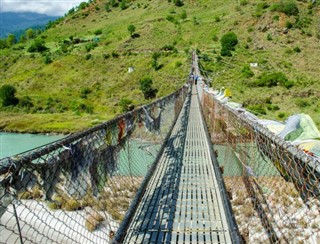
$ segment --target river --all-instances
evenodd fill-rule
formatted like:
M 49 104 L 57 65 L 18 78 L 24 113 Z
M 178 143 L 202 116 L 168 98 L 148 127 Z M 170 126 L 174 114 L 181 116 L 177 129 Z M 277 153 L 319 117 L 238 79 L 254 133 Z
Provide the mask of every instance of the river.
M 4 133 L 0 132 L 0 159 L 6 157 L 15 155 L 38 147 L 49 143 L 55 141 L 64 137 L 63 135 L 51 135 L 31 134 L 9 133 Z

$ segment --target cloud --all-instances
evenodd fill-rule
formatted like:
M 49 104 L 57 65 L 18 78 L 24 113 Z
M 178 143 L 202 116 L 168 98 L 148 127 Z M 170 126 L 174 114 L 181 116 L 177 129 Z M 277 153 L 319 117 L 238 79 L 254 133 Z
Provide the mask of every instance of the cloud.
M 54 0 L 50 1 L 36 0 L 1 0 L 1 4 L 0 9 L 1 12 L 33 12 L 50 15 L 55 16 L 62 16 L 66 13 L 73 7 L 77 6 L 82 2 L 85 0 Z

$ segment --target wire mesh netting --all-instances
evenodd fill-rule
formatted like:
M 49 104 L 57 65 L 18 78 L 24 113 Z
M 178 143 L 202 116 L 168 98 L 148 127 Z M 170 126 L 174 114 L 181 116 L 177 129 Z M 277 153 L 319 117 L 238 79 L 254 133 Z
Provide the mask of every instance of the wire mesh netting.
M 152 165 L 156 163 L 156 158 L 167 135 L 170 131 L 182 106 L 188 90 L 187 86 L 166 97 L 83 132 L 78 133 L 35 150 L 20 155 L 0 160 L 0 243 L 109 243 L 113 238 L 122 220 L 131 216 L 128 210 L 131 202 L 139 198 L 138 190 L 142 191 L 143 184 L 146 180 L 145 176 L 151 173 Z
M 205 119 L 210 132 L 215 151 L 224 180 L 235 217 L 244 242 L 253 243 L 262 243 L 266 242 L 279 243 L 320 243 L 320 217 L 319 213 L 320 199 L 320 163 L 316 157 L 312 157 L 282 139 L 269 131 L 256 121 L 247 116 L 241 111 L 233 109 L 217 100 L 209 93 L 201 89 L 204 84 L 198 86 L 201 90 L 201 103 Z

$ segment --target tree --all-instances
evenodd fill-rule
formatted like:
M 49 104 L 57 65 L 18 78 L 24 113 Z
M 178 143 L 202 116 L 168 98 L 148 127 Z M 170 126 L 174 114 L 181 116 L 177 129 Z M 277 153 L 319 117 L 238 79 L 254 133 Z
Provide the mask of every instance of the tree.
M 34 38 L 35 33 L 34 33 L 33 29 L 29 28 L 26 32 L 25 35 L 26 33 L 26 38 L 29 40 L 33 38 Z
M 25 43 L 26 42 L 26 38 L 23 34 L 22 36 L 21 34 L 19 42 L 21 43 Z
M 7 40 L 5 39 L 0 39 L 0 49 L 4 49 L 7 48 Z
M 86 6 L 87 8 L 89 4 L 85 2 L 81 2 L 78 7 L 79 10 L 82 10 L 86 8 Z
M 151 64 L 154 69 L 157 70 L 161 69 L 163 66 L 164 65 L 159 65 L 158 62 L 158 58 L 162 55 L 158 52 L 154 52 L 156 53 L 153 53 L 152 58 L 152 62 Z
M 34 41 L 28 49 L 28 52 L 43 52 L 47 50 L 48 49 L 44 44 L 44 40 L 40 39 L 35 39 Z
M 132 38 L 134 33 L 135 32 L 136 28 L 134 25 L 130 24 L 128 27 L 128 31 L 130 34 Z
M 16 90 L 14 86 L 10 85 L 3 85 L 0 89 L 0 98 L 2 101 L 2 106 L 8 106 L 12 105 L 14 106 L 18 104 L 19 102 L 19 101 L 15 96 Z
M 10 47 L 16 43 L 17 42 L 16 38 L 14 34 L 9 34 L 7 38 L 7 46 Z
M 140 90 L 143 92 L 145 100 L 146 99 L 150 99 L 155 97 L 158 90 L 152 87 L 153 83 L 152 79 L 148 77 L 146 77 L 141 80 L 140 81 Z
M 221 51 L 221 56 L 232 56 L 231 51 L 235 50 L 235 46 L 237 45 L 238 41 L 236 34 L 233 32 L 229 32 L 222 36 L 222 37 L 220 41 L 222 46 Z

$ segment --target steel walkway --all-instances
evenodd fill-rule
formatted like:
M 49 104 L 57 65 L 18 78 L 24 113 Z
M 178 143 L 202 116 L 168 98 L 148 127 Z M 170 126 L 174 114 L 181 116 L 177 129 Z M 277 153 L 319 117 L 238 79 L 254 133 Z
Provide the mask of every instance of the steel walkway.
M 191 97 L 187 98 L 159 162 L 127 231 L 127 235 L 125 236 L 124 243 L 231 243 L 231 235 L 229 229 L 220 191 L 218 186 L 210 153 L 210 150 L 206 134 L 195 87 L 193 85 Z

